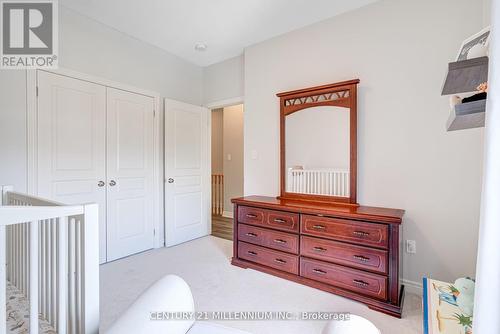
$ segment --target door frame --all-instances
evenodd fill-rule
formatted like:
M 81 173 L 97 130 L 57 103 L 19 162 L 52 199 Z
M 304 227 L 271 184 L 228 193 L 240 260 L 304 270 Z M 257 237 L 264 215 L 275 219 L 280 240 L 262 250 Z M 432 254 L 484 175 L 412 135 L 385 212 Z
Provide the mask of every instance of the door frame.
M 210 175 L 212 174 L 211 165 L 211 160 L 212 152 L 211 148 L 212 136 L 212 119 L 211 114 L 212 110 L 222 108 L 243 104 L 244 106 L 244 96 L 237 96 L 239 97 L 230 98 L 222 100 L 211 102 L 204 105 L 205 108 L 209 109 L 210 114 L 209 119 L 209 132 L 208 134 L 210 146 L 209 147 L 209 165 Z M 209 230 L 211 235 L 212 229 L 212 213 L 210 209 L 210 227 Z M 234 219 L 233 212 L 230 212 L 230 215 L 228 215 L 228 218 Z M 211 191 L 211 185 L 210 187 L 210 193 Z M 211 193 L 210 195 L 210 201 L 211 199 Z M 210 208 L 212 204 L 210 202 Z M 222 215 L 224 215 L 225 210 Z M 243 149 L 244 152 L 244 146 Z
M 27 185 L 27 193 L 33 195 L 37 195 L 38 191 L 37 186 L 37 153 L 38 149 L 36 140 L 37 136 L 38 111 L 37 96 L 37 89 L 38 75 L 39 71 L 46 72 L 88 82 L 100 85 L 150 97 L 154 99 L 154 127 L 153 142 L 154 146 L 153 177 L 155 183 L 153 196 L 154 238 L 153 248 L 158 248 L 163 247 L 165 243 L 164 234 L 165 227 L 164 220 L 164 211 L 163 207 L 164 197 L 163 189 L 164 175 L 163 156 L 164 142 L 163 138 L 164 134 L 164 111 L 160 93 L 139 88 L 118 82 L 72 70 L 60 68 L 55 70 L 38 69 L 26 71 L 26 78 L 27 134 L 27 173 L 26 177 Z

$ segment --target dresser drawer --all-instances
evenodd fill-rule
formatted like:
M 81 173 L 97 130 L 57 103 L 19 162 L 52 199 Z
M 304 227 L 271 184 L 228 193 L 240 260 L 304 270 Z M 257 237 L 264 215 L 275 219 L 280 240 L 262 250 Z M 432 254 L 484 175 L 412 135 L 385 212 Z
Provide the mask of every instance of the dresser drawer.
M 299 239 L 298 235 L 266 229 L 244 224 L 238 224 L 238 240 L 279 250 L 291 253 L 298 254 L 299 246 Z
M 378 247 L 387 248 L 388 244 L 388 226 L 383 224 L 369 223 L 343 219 L 314 216 L 306 215 L 302 215 L 301 222 L 301 232 L 305 234 L 329 238 L 342 241 L 350 242 L 358 244 Z
M 368 270 L 384 274 L 387 274 L 388 252 L 384 250 L 377 249 L 360 246 L 334 241 L 303 236 L 301 238 L 301 249 L 300 254 L 309 257 L 365 270 Z
M 298 232 L 299 228 L 299 215 L 294 213 L 285 212 L 244 206 L 238 206 L 238 222 L 253 225 L 263 226 L 285 231 Z
M 242 259 L 264 265 L 276 269 L 298 275 L 299 258 L 296 256 L 278 251 L 269 249 L 262 247 L 243 242 L 238 242 L 238 257 Z
M 372 274 L 358 270 L 345 267 L 316 260 L 308 259 L 300 257 L 300 275 L 304 277 L 332 285 L 358 293 L 384 300 L 387 300 L 387 277 L 375 274 Z

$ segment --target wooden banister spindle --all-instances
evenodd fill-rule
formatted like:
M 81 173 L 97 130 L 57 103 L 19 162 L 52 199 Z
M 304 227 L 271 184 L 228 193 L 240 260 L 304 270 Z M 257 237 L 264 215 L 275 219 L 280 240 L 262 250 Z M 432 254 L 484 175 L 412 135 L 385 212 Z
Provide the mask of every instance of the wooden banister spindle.
M 213 174 L 212 177 L 212 215 L 222 215 L 224 206 L 224 176 L 221 174 Z
M 220 175 L 221 180 L 220 185 L 221 193 L 220 206 L 220 210 L 219 214 L 221 215 L 223 214 L 224 202 L 224 176 L 222 175 Z

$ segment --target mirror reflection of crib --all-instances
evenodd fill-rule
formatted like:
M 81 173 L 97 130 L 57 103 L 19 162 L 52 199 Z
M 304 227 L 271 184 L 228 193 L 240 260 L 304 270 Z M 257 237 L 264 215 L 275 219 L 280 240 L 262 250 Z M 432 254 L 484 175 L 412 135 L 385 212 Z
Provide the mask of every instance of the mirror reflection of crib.
M 322 168 L 316 168 L 308 169 L 301 166 L 294 166 L 287 169 L 287 192 L 307 194 L 322 195 L 345 197 L 349 197 L 349 191 L 350 187 L 349 182 L 349 170 Z

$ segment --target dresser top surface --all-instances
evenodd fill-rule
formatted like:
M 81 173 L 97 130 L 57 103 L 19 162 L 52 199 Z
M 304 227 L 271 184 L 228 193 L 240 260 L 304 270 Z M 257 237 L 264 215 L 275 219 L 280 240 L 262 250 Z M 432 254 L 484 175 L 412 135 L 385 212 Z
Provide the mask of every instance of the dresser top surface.
M 239 198 L 232 199 L 232 202 L 241 205 L 254 205 L 273 209 L 298 212 L 302 213 L 323 214 L 341 217 L 354 218 L 366 220 L 382 221 L 390 223 L 401 224 L 405 211 L 400 209 L 383 208 L 379 207 L 359 206 L 348 205 L 329 203 L 316 202 L 281 199 L 273 197 L 259 196 L 248 196 Z

